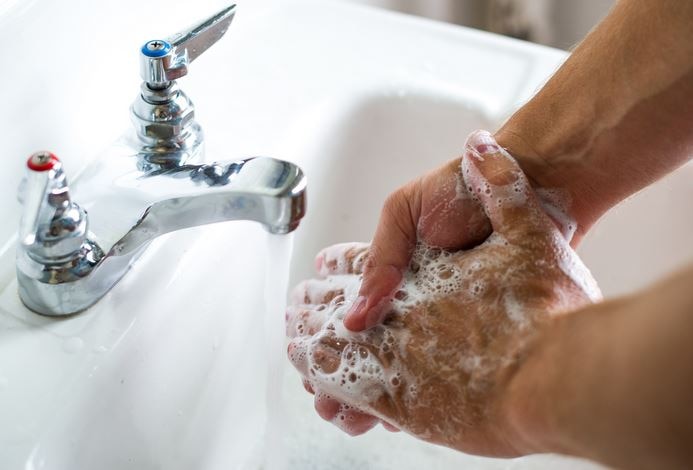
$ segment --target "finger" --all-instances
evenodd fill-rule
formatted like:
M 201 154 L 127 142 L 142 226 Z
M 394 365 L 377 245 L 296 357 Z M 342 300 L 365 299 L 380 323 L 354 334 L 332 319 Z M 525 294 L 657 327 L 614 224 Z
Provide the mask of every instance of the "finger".
M 384 428 L 385 429 L 390 432 L 400 432 L 401 430 L 393 425 L 385 421 L 381 421 L 382 424 Z
M 315 391 L 311 382 L 305 379 L 302 380 L 302 381 L 304 388 L 307 392 L 311 394 L 315 394 Z
M 309 377 L 309 361 L 308 352 L 309 344 L 308 342 L 309 338 L 305 337 L 298 337 L 292 339 L 289 343 L 287 349 L 287 353 L 289 360 L 291 363 L 303 377 Z
M 361 274 L 367 257 L 370 244 L 364 243 L 343 243 L 328 247 L 320 251 L 316 257 L 315 263 L 317 273 L 324 277 L 337 274 Z
M 337 426 L 338 428 L 352 436 L 356 436 L 364 433 L 376 426 L 379 421 L 376 417 L 363 412 L 347 404 L 343 403 L 318 390 L 315 395 L 314 405 L 317 412 L 321 417 Z
M 332 422 L 341 430 L 352 436 L 357 436 L 367 432 L 376 426 L 380 421 L 378 418 L 363 412 L 348 405 L 343 404 L 340 409 L 339 413 L 335 417 Z
M 425 176 L 422 181 L 421 200 L 421 214 L 418 223 L 418 239 L 428 245 L 452 251 L 471 248 L 486 239 L 491 232 L 491 227 L 489 221 L 479 203 L 469 194 L 460 170 L 460 159 L 459 157 Z
M 325 420 L 332 422 L 339 412 L 341 407 L 341 403 L 330 396 L 319 390 L 317 390 L 314 397 L 314 407 L 319 416 Z
M 340 366 L 342 361 L 342 351 L 350 344 L 345 340 L 336 336 L 329 331 L 317 337 L 303 336 L 292 338 L 288 346 L 287 353 L 290 361 L 302 376 L 318 383 L 331 380 L 330 376 L 335 373 Z
M 286 337 L 293 338 L 300 336 L 312 336 L 322 328 L 328 318 L 330 310 L 324 305 L 298 305 L 300 306 L 291 305 L 286 308 Z
M 323 380 L 328 380 L 328 376 L 334 373 L 339 369 L 342 362 L 342 352 L 349 343 L 343 339 L 329 334 L 321 335 L 318 341 L 314 343 L 311 351 L 310 358 L 312 368 L 318 373 L 318 377 Z
M 469 191 L 477 197 L 490 221 L 494 231 L 502 235 L 510 242 L 522 242 L 529 234 L 538 235 L 553 233 L 555 229 L 547 215 L 543 211 L 529 182 L 515 160 L 500 147 L 487 131 L 476 131 L 468 137 L 466 151 L 462 161 L 462 172 Z
M 324 279 L 311 279 L 300 282 L 292 291 L 289 297 L 289 305 L 298 305 L 311 304 L 315 305 L 328 304 L 333 301 L 344 302 L 345 287 L 347 287 L 345 276 L 335 276 Z M 355 278 L 352 282 L 358 282 Z
M 344 326 L 353 331 L 361 331 L 381 322 L 385 312 L 385 308 L 393 292 L 402 280 L 403 272 L 408 265 L 417 240 L 417 224 L 420 213 L 420 193 L 417 181 L 408 185 L 390 195 L 384 204 L 374 238 L 371 244 L 367 260 L 363 270 L 363 278 L 358 297 L 345 317 Z

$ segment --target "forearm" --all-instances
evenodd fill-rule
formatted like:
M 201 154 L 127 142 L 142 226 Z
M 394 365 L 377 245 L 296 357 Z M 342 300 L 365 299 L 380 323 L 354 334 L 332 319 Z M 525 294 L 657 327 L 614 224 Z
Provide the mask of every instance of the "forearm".
M 693 15 L 693 2 L 670 0 L 621 0 L 597 29 L 593 30 L 539 93 L 513 116 L 496 134 L 498 141 L 520 160 L 525 170 L 539 186 L 566 188 L 572 199 L 571 212 L 578 222 L 578 239 L 607 210 L 622 199 L 653 182 L 682 164 L 693 155 Z
M 555 319 L 545 330 L 512 382 L 509 394 L 512 420 L 527 452 L 560 452 L 593 459 L 620 468 L 691 468 L 693 463 L 693 312 L 693 267 L 644 292 L 630 298 L 602 303 Z

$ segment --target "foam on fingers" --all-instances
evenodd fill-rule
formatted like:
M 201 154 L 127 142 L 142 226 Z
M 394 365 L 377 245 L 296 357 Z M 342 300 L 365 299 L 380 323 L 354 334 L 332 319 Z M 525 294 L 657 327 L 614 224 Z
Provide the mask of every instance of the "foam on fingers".
M 330 422 L 346 433 L 352 436 L 360 435 L 370 430 L 378 424 L 379 419 L 371 415 L 366 413 L 351 405 L 343 403 L 335 399 L 321 391 L 317 391 L 314 398 L 314 405 L 317 412 L 323 419 Z
M 564 290 L 547 299 L 546 305 L 537 310 L 537 298 L 527 298 L 526 291 L 516 290 L 517 280 L 531 276 L 530 286 L 540 279 L 565 276 L 566 266 L 576 271 L 577 264 L 565 265 L 576 255 L 554 228 L 557 250 L 527 251 L 499 233 L 494 233 L 481 246 L 466 252 L 450 252 L 419 243 L 414 251 L 411 262 L 394 296 L 388 301 L 388 320 L 365 331 L 353 332 L 344 326 L 346 312 L 357 297 L 360 276 L 341 276 L 345 294 L 343 301 L 322 305 L 320 313 L 323 324 L 315 334 L 301 337 L 289 351 L 290 360 L 316 392 L 316 408 L 321 416 L 351 435 L 363 433 L 380 422 L 402 426 L 409 432 L 414 432 L 406 423 L 409 418 L 440 398 L 430 388 L 428 372 L 410 368 L 412 351 L 416 351 L 416 363 L 426 363 L 432 372 L 459 373 L 462 379 L 449 386 L 456 389 L 452 395 L 483 394 L 498 368 L 510 366 L 515 359 L 514 349 L 474 348 L 474 340 L 466 343 L 469 347 L 444 348 L 450 333 L 463 338 L 467 329 L 455 330 L 455 312 L 462 316 L 473 314 L 487 322 L 482 334 L 489 342 L 514 332 L 529 331 L 538 317 L 554 311 L 564 299 L 586 299 L 583 283 L 573 280 L 577 288 Z M 447 425 L 443 422 L 433 422 L 427 427 L 416 427 L 416 436 L 428 436 Z M 453 305 L 459 306 L 459 311 L 448 312 L 444 321 L 434 318 Z M 426 337 L 416 336 L 416 331 L 426 331 Z M 480 337 L 479 332 L 471 331 L 471 337 Z M 437 309 L 428 308 L 443 300 Z M 589 271 L 580 274 L 589 280 Z M 562 277 L 557 279 L 564 286 Z M 533 292 L 548 292 L 540 289 Z
M 328 278 L 322 279 L 312 279 L 300 282 L 291 292 L 289 298 L 289 304 L 291 305 L 314 304 L 312 305 L 329 304 L 334 301 L 344 301 L 345 295 L 345 291 L 353 282 L 350 276 L 329 276 Z
M 494 232 L 502 234 L 511 241 L 518 241 L 530 233 L 537 235 L 541 234 L 552 235 L 556 228 L 541 207 L 533 190 L 524 174 L 515 160 L 503 150 L 489 144 L 480 144 L 475 147 L 469 146 L 462 160 L 461 169 L 464 179 L 469 191 L 481 204 L 493 227 Z M 477 149 L 487 149 L 488 153 L 482 153 Z
M 317 273 L 321 276 L 327 276 L 337 274 L 361 274 L 368 255 L 368 250 L 371 244 L 365 243 L 354 242 L 352 243 L 343 243 L 330 246 L 320 251 L 316 257 L 315 263 Z
M 338 413 L 341 407 L 341 403 L 319 389 L 315 392 L 314 399 L 314 407 L 319 416 L 326 421 L 332 421 Z
M 295 337 L 289 343 L 287 349 L 287 353 L 289 360 L 291 363 L 303 377 L 308 377 L 308 352 L 310 339 L 306 337 Z
M 328 313 L 326 306 L 323 304 L 319 305 L 291 305 L 286 308 L 286 333 L 287 337 L 292 338 L 303 336 L 313 335 L 319 331 L 327 319 Z

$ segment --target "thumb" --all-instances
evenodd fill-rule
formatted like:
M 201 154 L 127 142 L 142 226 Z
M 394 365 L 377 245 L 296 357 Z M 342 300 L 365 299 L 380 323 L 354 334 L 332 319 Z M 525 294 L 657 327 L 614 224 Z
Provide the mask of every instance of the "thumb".
M 386 308 L 394 290 L 401 282 L 404 270 L 408 267 L 417 239 L 417 222 L 419 218 L 421 194 L 417 182 L 413 182 L 391 194 L 384 203 L 377 229 L 369 250 L 368 258 L 364 266 L 363 278 L 358 297 L 344 318 L 344 325 L 351 331 L 362 331 L 381 322 L 386 312 Z
M 529 182 L 517 162 L 502 148 L 497 143 L 490 133 L 483 131 L 475 131 L 468 138 L 462 164 L 463 177 L 468 190 L 477 198 L 490 221 L 494 231 L 501 234 L 511 243 L 520 243 L 527 238 L 528 234 L 536 235 L 553 233 L 556 229 L 543 210 Z

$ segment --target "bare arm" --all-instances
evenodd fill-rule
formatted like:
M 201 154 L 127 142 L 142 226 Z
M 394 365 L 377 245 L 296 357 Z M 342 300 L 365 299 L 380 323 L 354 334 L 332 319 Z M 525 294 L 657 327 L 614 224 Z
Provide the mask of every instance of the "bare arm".
M 693 156 L 693 2 L 674 0 L 620 0 L 604 21 L 587 37 L 537 95 L 517 112 L 496 134 L 497 141 L 515 157 L 536 188 L 559 188 L 567 192 L 570 202 L 566 208 L 577 229 L 571 245 L 576 246 L 595 221 L 613 205 L 675 169 Z M 400 282 L 417 240 L 449 249 L 467 248 L 481 242 L 490 232 L 490 226 L 479 205 L 471 198 L 459 197 L 455 189 L 459 180 L 459 162 L 458 158 L 392 193 L 385 202 L 373 241 L 360 292 L 361 297 L 347 317 L 346 326 L 357 332 L 382 321 L 385 301 Z
M 693 156 L 693 11 L 693 2 L 672 0 L 620 0 L 601 24 L 592 31 L 539 93 L 513 116 L 497 133 L 497 140 L 513 154 L 538 186 L 564 188 L 572 195 L 571 212 L 578 222 L 577 241 L 604 212 L 629 195 L 650 184 L 684 163 Z
M 519 441 L 524 441 L 523 452 L 560 452 L 593 459 L 620 468 L 638 469 L 675 468 L 691 468 L 693 461 L 693 292 L 693 267 L 629 298 L 597 304 L 558 318 L 548 325 L 533 351 L 521 367 L 509 387 L 509 406 Z
M 612 206 L 686 162 L 693 154 L 693 2 L 621 0 L 609 15 L 583 42 L 543 89 L 497 132 L 498 141 L 516 155 L 537 186 L 566 188 L 572 196 L 571 212 L 578 222 L 577 240 Z M 525 440 L 525 452 L 561 452 L 594 459 L 621 468 L 691 468 L 693 453 L 693 268 L 629 298 L 592 305 L 552 321 L 511 383 L 508 395 L 519 442 Z
M 288 355 L 305 380 L 321 416 L 352 434 L 360 434 L 381 422 L 425 440 L 467 452 L 493 456 L 514 456 L 540 452 L 556 452 L 589 458 L 624 469 L 692 468 L 693 452 L 693 267 L 633 297 L 595 304 L 600 297 L 595 281 L 546 214 L 516 161 L 482 135 L 484 152 L 471 140 L 463 158 L 463 176 L 491 222 L 494 232 L 485 243 L 466 251 L 444 253 L 421 245 L 384 323 L 357 334 L 343 328 L 344 313 L 355 301 L 369 245 L 346 244 L 326 249 L 318 256 L 318 277 L 297 286 L 288 315 L 287 333 L 293 338 Z
M 498 141 L 521 159 L 521 164 L 538 186 L 566 188 L 572 196 L 572 214 L 578 221 L 577 241 L 604 212 L 627 196 L 648 185 L 690 159 L 693 148 L 693 2 L 624 0 L 618 2 L 611 13 L 583 42 L 544 88 L 497 132 Z M 552 321 L 512 382 L 509 395 L 520 441 L 525 440 L 527 452 L 561 452 L 590 458 L 621 468 L 691 468 L 693 450 L 693 268 L 635 296 L 588 307 Z
M 541 230 L 526 226 L 532 219 L 512 195 L 507 177 L 520 174 L 487 133 L 472 134 L 463 162 L 479 172 L 461 175 L 457 159 L 397 191 L 386 202 L 372 246 L 347 249 L 337 260 L 323 252 L 317 262 L 320 274 L 329 278 L 307 282 L 300 290 L 289 324 L 292 336 L 291 359 L 316 395 L 316 407 L 321 415 L 357 435 L 381 421 L 427 440 L 469 452 L 505 456 L 542 452 L 560 452 L 593 459 L 622 468 L 692 468 L 693 453 L 693 268 L 633 297 L 582 307 L 589 296 L 577 283 L 565 281 L 565 260 L 553 258 L 572 253 L 550 222 L 542 221 Z M 670 0 L 621 0 L 603 23 L 593 31 L 542 90 L 497 132 L 498 142 L 516 156 L 535 187 L 564 188 L 573 200 L 569 210 L 579 226 L 575 243 L 608 208 L 689 160 L 693 150 L 693 2 Z M 460 266 L 487 255 L 486 250 L 501 250 L 486 277 L 477 272 L 464 282 L 488 281 L 489 289 L 464 288 L 393 320 L 388 297 L 401 283 L 417 241 L 454 250 L 479 244 L 493 230 L 508 235 L 517 230 L 516 245 L 485 243 L 469 251 L 450 254 Z M 381 371 L 392 365 L 392 351 L 400 352 L 395 369 L 409 371 L 411 380 L 424 378 L 411 401 L 401 390 L 402 380 L 367 383 L 369 394 L 354 393 L 350 382 L 333 382 L 340 360 L 355 360 L 346 348 L 356 345 L 366 358 L 380 354 Z M 517 319 L 517 301 L 524 303 L 531 327 L 504 324 Z M 382 344 L 386 336 L 401 331 L 396 348 Z M 446 349 L 429 348 L 431 338 L 456 345 Z M 519 266 L 524 266 L 514 282 L 498 282 Z M 528 264 L 504 251 L 512 248 L 528 257 Z M 542 313 L 574 309 L 573 313 L 545 318 Z M 476 199 L 458 192 L 476 187 Z M 515 201 L 496 215 L 501 201 Z M 535 215 L 537 204 L 533 195 L 527 198 Z M 533 270 L 553 266 L 552 274 Z

